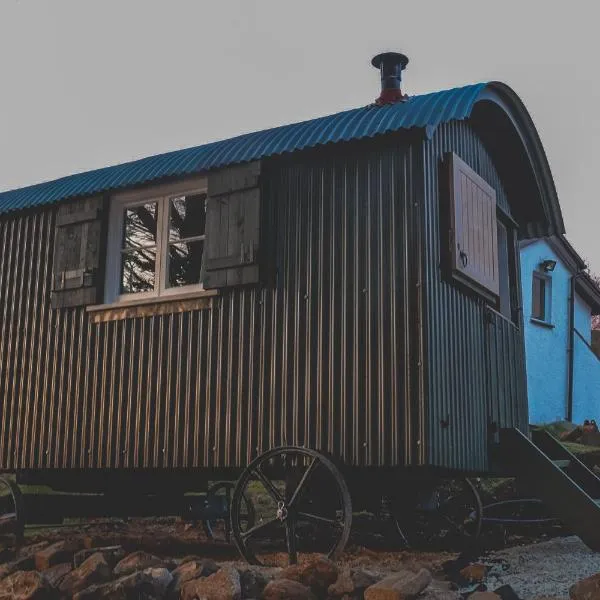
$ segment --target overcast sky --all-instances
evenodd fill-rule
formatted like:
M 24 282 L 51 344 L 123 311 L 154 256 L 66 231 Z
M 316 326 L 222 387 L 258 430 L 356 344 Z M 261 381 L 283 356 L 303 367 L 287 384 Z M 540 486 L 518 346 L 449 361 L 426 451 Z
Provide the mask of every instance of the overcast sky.
M 600 171 L 600 140 L 599 9 L 594 1 L 502 0 L 405 1 L 295 0 L 0 0 L 0 190 L 11 189 L 73 173 L 368 104 L 379 94 L 378 72 L 369 65 L 370 57 L 383 50 L 401 50 L 410 56 L 410 63 L 403 79 L 409 95 L 492 79 L 504 81 L 514 88 L 530 110 L 545 147 L 560 197 L 569 238 L 596 271 L 600 271 L 600 207 L 597 182 Z

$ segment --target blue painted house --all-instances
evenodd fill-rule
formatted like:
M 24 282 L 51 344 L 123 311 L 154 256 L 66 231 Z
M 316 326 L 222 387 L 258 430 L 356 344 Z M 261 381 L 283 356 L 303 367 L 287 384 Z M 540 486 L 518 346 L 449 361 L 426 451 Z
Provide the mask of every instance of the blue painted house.
M 600 313 L 600 290 L 585 271 L 586 264 L 563 235 L 524 241 L 520 246 L 528 394 L 530 423 L 538 424 L 565 419 L 579 423 L 592 418 L 600 422 L 600 360 L 592 349 L 591 317 Z

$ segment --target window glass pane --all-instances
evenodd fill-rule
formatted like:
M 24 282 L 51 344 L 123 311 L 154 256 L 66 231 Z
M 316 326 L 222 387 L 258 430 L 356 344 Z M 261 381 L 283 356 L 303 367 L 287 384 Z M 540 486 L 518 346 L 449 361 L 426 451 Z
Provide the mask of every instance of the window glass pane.
M 153 291 L 155 280 L 156 248 L 145 248 L 140 250 L 128 251 L 122 253 L 120 286 L 122 294 Z
M 546 280 L 534 273 L 533 280 L 532 317 L 542 320 L 545 320 L 546 316 Z
M 147 246 L 156 244 L 157 227 L 157 203 L 146 203 L 148 204 L 125 208 L 124 212 L 123 243 L 122 248 Z
M 169 215 L 169 237 L 170 241 L 177 241 L 182 239 L 204 235 L 205 231 L 206 209 L 206 194 L 195 194 L 197 195 L 180 196 L 170 200 Z
M 540 310 L 540 314 L 539 318 L 545 321 L 546 317 L 546 280 L 540 279 L 539 293 L 540 295 L 539 302 Z
M 193 241 L 193 242 L 169 244 L 169 261 L 167 279 L 167 287 L 176 287 L 200 283 L 202 275 L 202 261 L 204 241 Z

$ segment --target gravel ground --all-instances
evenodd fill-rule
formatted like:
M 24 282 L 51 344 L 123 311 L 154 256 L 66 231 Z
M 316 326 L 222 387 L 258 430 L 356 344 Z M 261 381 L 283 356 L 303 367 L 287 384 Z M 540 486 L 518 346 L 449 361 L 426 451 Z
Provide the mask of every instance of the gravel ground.
M 570 586 L 584 578 L 600 572 L 600 553 L 595 553 L 588 549 L 577 536 L 558 538 L 532 545 L 510 548 L 490 553 L 481 561 L 491 567 L 485 582 L 489 589 L 493 590 L 504 584 L 510 585 L 523 600 L 531 600 L 544 596 L 568 599 L 568 591 Z

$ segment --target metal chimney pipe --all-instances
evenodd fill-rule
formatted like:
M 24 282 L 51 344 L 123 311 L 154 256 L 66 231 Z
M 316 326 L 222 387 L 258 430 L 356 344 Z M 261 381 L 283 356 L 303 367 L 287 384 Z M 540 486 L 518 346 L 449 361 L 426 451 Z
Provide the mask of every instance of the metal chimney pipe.
M 404 54 L 393 52 L 387 52 L 376 55 L 370 63 L 376 68 L 380 70 L 381 82 L 381 95 L 375 100 L 376 104 L 381 105 L 394 103 L 407 100 L 407 96 L 402 93 L 401 88 L 402 71 L 405 69 L 409 61 L 408 57 Z

